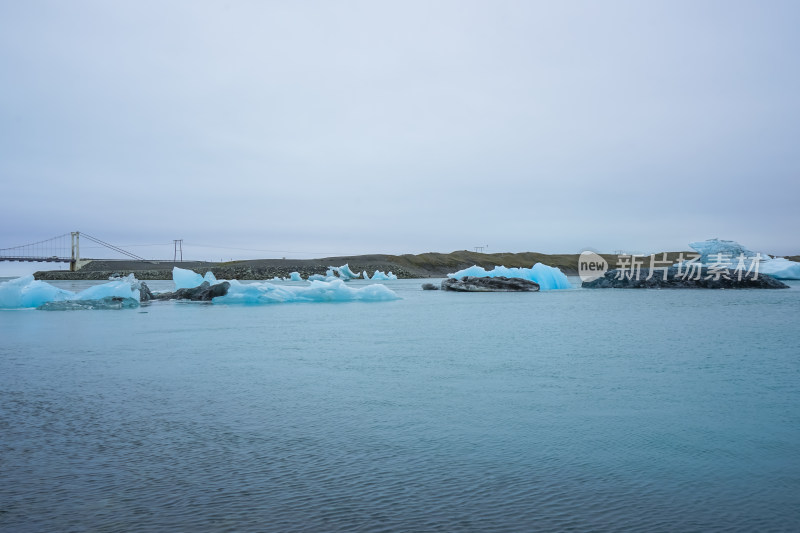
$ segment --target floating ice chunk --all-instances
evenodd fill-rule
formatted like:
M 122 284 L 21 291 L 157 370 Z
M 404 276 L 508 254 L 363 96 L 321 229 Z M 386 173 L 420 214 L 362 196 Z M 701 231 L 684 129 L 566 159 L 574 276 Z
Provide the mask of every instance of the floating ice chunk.
M 338 267 L 329 266 L 325 276 L 316 275 L 308 278 L 311 280 L 325 280 L 330 281 L 336 279 L 341 279 L 346 281 L 359 278 L 361 274 L 353 272 L 350 268 L 348 264 Z
M 348 263 L 344 265 L 339 267 L 329 267 L 328 272 L 328 276 L 331 276 L 335 274 L 341 279 L 345 280 L 356 279 L 361 275 L 353 272 L 350 268 Z
M 0 308 L 28 308 L 37 307 L 47 302 L 67 300 L 76 296 L 73 292 L 63 289 L 58 288 L 43 281 L 35 280 L 32 274 L 30 275 L 0 283 Z
M 711 239 L 704 241 L 700 241 L 689 243 L 689 246 L 701 255 L 694 261 L 704 265 L 708 265 L 712 264 L 723 267 L 732 268 L 737 268 L 750 270 L 753 266 L 753 262 L 759 262 L 764 258 L 769 258 L 750 250 L 738 243 L 734 241 L 715 239 Z
M 295 271 L 290 273 L 290 281 L 303 281 L 301 276 L 299 272 L 298 272 Z
M 173 282 L 174 280 L 176 290 L 183 288 L 194 288 L 200 286 L 204 281 L 208 281 L 212 286 L 218 282 L 212 272 L 207 272 L 204 277 L 190 270 L 173 267 Z
M 387 301 L 400 299 L 395 293 L 383 285 L 370 285 L 358 288 L 350 288 L 340 278 L 329 282 L 312 280 L 308 286 L 279 286 L 268 282 L 243 284 L 235 280 L 230 281 L 231 285 L 227 294 L 213 299 L 213 303 L 232 304 L 263 304 L 297 302 L 336 302 L 359 301 Z
M 140 282 L 135 278 L 133 274 L 129 274 L 127 277 L 106 283 L 90 287 L 78 293 L 73 299 L 78 300 L 97 300 L 109 297 L 132 298 L 138 302 L 140 299 Z
M 376 270 L 372 277 L 368 279 L 375 280 L 397 280 L 397 276 L 392 273 L 391 271 L 387 274 L 382 271 Z
M 796 280 L 800 279 L 800 263 L 783 258 L 774 258 L 762 262 L 759 266 L 759 273 L 769 275 L 777 279 L 783 279 Z
M 362 271 L 362 273 L 361 275 L 363 279 L 368 280 L 370 279 L 368 273 L 366 271 Z
M 704 265 L 714 264 L 734 269 L 742 269 L 772 276 L 778 279 L 800 279 L 800 263 L 781 258 L 771 259 L 769 255 L 755 252 L 746 248 L 737 242 L 728 240 L 712 239 L 705 241 L 692 242 L 688 245 L 701 255 L 696 261 Z M 755 266 L 753 262 L 759 262 Z
M 323 281 L 327 282 L 334 281 L 339 279 L 338 277 L 329 275 L 313 274 L 314 275 L 310 275 L 307 279 L 309 281 Z
M 349 264 L 345 264 L 338 269 L 340 277 L 344 277 L 347 279 L 355 279 L 360 278 L 360 273 L 355 273 L 350 269 Z
M 26 308 L 39 307 L 50 302 L 98 300 L 108 297 L 129 298 L 134 299 L 138 302 L 140 297 L 139 282 L 132 274 L 124 278 L 88 288 L 78 293 L 58 288 L 44 281 L 34 280 L 32 275 L 0 283 L 0 308 Z
M 80 310 L 107 310 L 137 308 L 140 305 L 138 300 L 127 297 L 108 296 L 95 300 L 72 300 L 47 302 L 37 307 L 37 309 L 51 311 Z
M 202 283 L 203 277 L 200 275 L 190 270 L 182 269 L 178 267 L 173 267 L 173 275 L 172 275 L 176 290 L 182 288 L 193 288 L 198 286 Z
M 689 246 L 700 254 L 698 262 L 706 264 L 714 262 L 719 256 L 737 258 L 741 256 L 750 258 L 754 258 L 757 254 L 734 241 L 715 239 L 711 239 L 704 241 L 700 241 L 689 243 Z
M 448 275 L 448 277 L 453 278 L 460 279 L 466 276 L 487 277 L 495 277 L 520 278 L 535 282 L 540 285 L 540 290 L 565 289 L 572 288 L 566 276 L 557 268 L 548 266 L 541 263 L 537 263 L 531 268 L 508 268 L 504 266 L 499 266 L 490 271 L 478 266 L 473 266 Z

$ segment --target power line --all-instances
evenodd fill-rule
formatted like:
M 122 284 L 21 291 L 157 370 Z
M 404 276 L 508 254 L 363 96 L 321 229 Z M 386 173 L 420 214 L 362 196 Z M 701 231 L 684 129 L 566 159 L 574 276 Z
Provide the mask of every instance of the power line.
M 130 247 L 137 247 L 158 246 L 170 246 L 174 243 L 170 242 L 166 242 L 168 243 L 164 243 L 142 244 L 121 244 L 116 246 L 129 248 Z
M 340 254 L 340 252 L 305 251 L 293 250 L 258 249 L 246 248 L 202 244 L 191 243 L 184 243 L 188 246 L 222 249 L 259 252 L 278 253 L 291 253 L 314 254 L 318 254 L 333 255 Z

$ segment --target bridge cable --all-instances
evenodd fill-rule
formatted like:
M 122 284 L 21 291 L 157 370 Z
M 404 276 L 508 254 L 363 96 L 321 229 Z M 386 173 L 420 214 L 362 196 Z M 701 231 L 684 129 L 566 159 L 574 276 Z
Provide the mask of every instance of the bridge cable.
M 102 245 L 112 250 L 127 256 L 133 259 L 141 261 L 146 261 L 146 259 L 129 252 L 111 244 L 105 242 L 90 235 L 81 232 L 80 235 L 87 238 L 92 241 Z
M 0 258 L 17 257 L 27 259 L 31 259 L 39 257 L 56 257 L 59 259 L 66 259 L 70 256 L 66 251 L 72 247 L 66 245 L 66 240 L 71 234 L 64 234 L 52 238 L 32 243 L 0 249 Z M 16 255 L 13 251 L 17 251 Z

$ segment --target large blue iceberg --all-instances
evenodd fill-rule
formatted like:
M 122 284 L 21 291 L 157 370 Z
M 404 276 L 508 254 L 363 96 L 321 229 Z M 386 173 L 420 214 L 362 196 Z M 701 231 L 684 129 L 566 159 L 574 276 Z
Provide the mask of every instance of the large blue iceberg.
M 714 262 L 718 256 L 726 257 L 735 260 L 739 257 L 743 257 L 752 260 L 756 258 L 757 254 L 734 241 L 715 239 L 709 239 L 711 240 L 692 242 L 688 245 L 701 255 L 696 261 L 703 264 L 708 264 Z
M 717 239 L 689 243 L 689 246 L 700 254 L 696 262 L 705 265 L 713 264 L 735 269 L 742 269 L 772 276 L 777 279 L 800 279 L 800 264 L 783 258 L 771 258 L 769 255 L 755 252 L 734 241 Z
M 496 277 L 519 278 L 535 282 L 540 285 L 540 290 L 569 289 L 572 287 L 567 278 L 558 268 L 548 266 L 541 263 L 537 263 L 531 268 L 508 268 L 504 266 L 499 266 L 490 271 L 478 266 L 473 266 L 448 275 L 451 278 L 460 279 L 466 276 L 485 277 Z
M 35 308 L 51 302 L 84 301 L 93 301 L 113 297 L 128 299 L 132 299 L 138 302 L 140 298 L 140 283 L 132 274 L 124 278 L 93 286 L 77 293 L 56 287 L 43 281 L 37 280 L 31 275 L 0 283 L 0 308 L 8 309 Z
M 767 274 L 778 279 L 795 280 L 800 280 L 800 263 L 783 258 L 775 258 L 761 263 L 759 267 L 759 273 Z

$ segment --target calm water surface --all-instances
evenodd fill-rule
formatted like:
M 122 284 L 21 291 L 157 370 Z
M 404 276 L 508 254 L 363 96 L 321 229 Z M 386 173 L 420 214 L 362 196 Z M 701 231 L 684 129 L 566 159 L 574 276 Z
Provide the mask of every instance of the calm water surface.
M 784 291 L 571 290 L 529 294 L 462 294 L 420 291 L 420 281 L 387 282 L 404 300 L 383 303 L 289 304 L 252 307 L 160 302 L 131 311 L 0 311 L 0 531 L 494 531 L 613 530 L 664 531 L 799 531 L 800 517 L 800 283 Z M 58 285 L 75 290 L 87 284 L 62 282 Z

